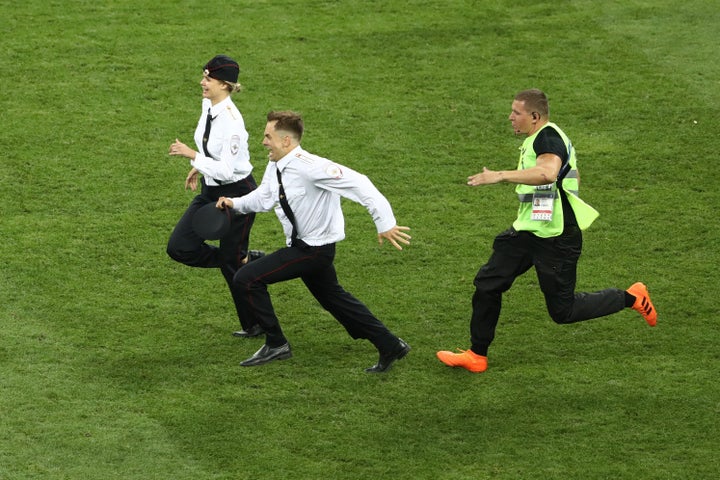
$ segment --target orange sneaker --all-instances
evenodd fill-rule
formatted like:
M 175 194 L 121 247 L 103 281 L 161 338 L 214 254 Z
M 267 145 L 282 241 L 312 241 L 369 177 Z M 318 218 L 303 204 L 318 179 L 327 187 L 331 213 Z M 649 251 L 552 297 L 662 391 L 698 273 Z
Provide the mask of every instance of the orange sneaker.
M 455 353 L 448 351 L 440 351 L 436 353 L 436 355 L 440 361 L 449 366 L 454 367 L 461 367 L 476 373 L 484 372 L 487 368 L 487 357 L 476 354 L 470 350 L 458 350 L 462 353 Z
M 657 313 L 655 308 L 651 301 L 647 287 L 642 282 L 637 282 L 628 288 L 627 291 L 630 295 L 637 297 L 632 307 L 632 308 L 640 313 L 644 318 L 648 325 L 653 327 L 656 326 L 657 320 Z

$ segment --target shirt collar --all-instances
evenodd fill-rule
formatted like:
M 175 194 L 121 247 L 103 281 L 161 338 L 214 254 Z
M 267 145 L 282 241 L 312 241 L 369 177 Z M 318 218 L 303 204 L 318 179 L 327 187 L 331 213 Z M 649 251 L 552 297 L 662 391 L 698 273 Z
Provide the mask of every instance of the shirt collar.
M 302 150 L 300 145 L 298 145 L 281 159 L 276 162 L 276 166 L 278 170 L 282 172 L 286 165 L 288 165 L 297 155 Z
M 220 102 L 212 106 L 210 106 L 210 113 L 213 118 L 214 118 L 223 110 L 228 106 L 231 101 L 230 95 Z

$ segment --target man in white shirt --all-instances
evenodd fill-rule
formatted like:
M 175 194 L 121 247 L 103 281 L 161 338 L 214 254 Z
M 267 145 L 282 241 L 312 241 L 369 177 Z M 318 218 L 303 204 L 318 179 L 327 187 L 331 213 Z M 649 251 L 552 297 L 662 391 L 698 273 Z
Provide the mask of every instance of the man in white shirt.
M 218 208 L 231 208 L 239 214 L 274 210 L 284 229 L 287 247 L 254 261 L 239 269 L 234 278 L 234 286 L 245 295 L 244 314 L 256 320 L 266 333 L 266 342 L 253 356 L 242 362 L 241 366 L 254 366 L 292 357 L 291 348 L 281 329 L 269 296 L 267 285 L 300 277 L 320 304 L 338 320 L 352 337 L 368 339 L 379 350 L 379 361 L 365 371 L 372 373 L 384 372 L 410 351 L 410 346 L 390 332 L 363 304 L 339 285 L 334 267 L 335 243 L 344 239 L 344 220 L 341 208 L 341 195 L 367 207 L 377 227 L 379 244 L 386 240 L 399 250 L 403 250 L 401 244 L 409 245 L 410 237 L 406 232 L 410 227 L 397 226 L 390 204 L 367 177 L 351 169 L 305 151 L 300 145 L 304 128 L 301 116 L 294 112 L 269 112 L 263 141 L 270 161 L 258 188 L 245 196 L 236 198 L 220 197 L 217 203 Z

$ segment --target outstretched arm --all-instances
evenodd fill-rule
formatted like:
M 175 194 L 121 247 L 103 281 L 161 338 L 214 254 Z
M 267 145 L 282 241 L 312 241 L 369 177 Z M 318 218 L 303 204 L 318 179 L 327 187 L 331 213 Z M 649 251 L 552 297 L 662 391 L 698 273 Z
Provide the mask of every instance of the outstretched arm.
M 503 182 L 518 184 L 533 185 L 544 185 L 554 182 L 557 178 L 563 161 L 558 156 L 548 153 L 537 157 L 536 167 L 520 170 L 495 171 L 484 168 L 482 172 L 468 177 L 467 185 L 474 186 L 492 184 Z

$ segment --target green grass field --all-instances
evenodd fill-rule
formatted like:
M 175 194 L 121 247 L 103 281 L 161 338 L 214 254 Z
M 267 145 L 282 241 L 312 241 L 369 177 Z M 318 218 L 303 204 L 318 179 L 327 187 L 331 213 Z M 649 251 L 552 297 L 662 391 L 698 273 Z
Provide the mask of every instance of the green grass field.
M 0 287 L 0 480 L 49 479 L 712 479 L 720 477 L 718 308 L 720 248 L 717 231 L 720 202 L 714 166 L 720 148 L 720 64 L 717 60 L 720 2 L 711 0 L 680 3 L 665 0 L 510 2 L 496 0 L 398 1 L 263 0 L 230 2 L 168 1 L 2 0 L 0 69 L 4 88 L 1 102 Z M 306 116 L 305 148 L 366 173 L 392 202 L 399 224 L 412 226 L 413 244 L 401 252 L 377 247 L 374 225 L 362 206 L 345 202 L 347 240 L 339 244 L 336 265 L 341 282 L 414 349 L 385 376 L 362 372 L 377 359 L 369 342 L 354 342 L 297 281 L 270 287 L 276 308 L 296 357 L 259 368 L 238 367 L 263 341 L 232 338 L 237 321 L 219 272 L 179 266 L 165 255 L 166 238 L 193 195 L 182 188 L 188 164 L 166 153 L 176 136 L 190 144 L 199 113 L 201 65 L 218 52 L 238 59 L 244 91 L 233 98 L 245 117 L 258 179 L 267 161 L 260 139 L 269 109 L 295 109 Z M 467 188 L 465 178 L 483 168 L 514 168 L 520 139 L 514 138 L 507 118 L 514 93 L 529 87 L 543 88 L 550 98 L 552 117 L 572 139 L 578 152 L 584 198 L 602 213 L 586 235 L 577 288 L 589 290 L 647 282 L 660 315 L 655 330 L 630 310 L 593 322 L 557 327 L 548 317 L 533 271 L 520 278 L 507 295 L 488 371 L 479 375 L 442 366 L 433 355 L 440 349 L 467 348 L 472 278 L 489 255 L 493 236 L 513 222 L 516 206 L 512 185 Z M 273 214 L 260 214 L 252 234 L 252 247 L 271 251 L 283 244 L 280 226 Z

